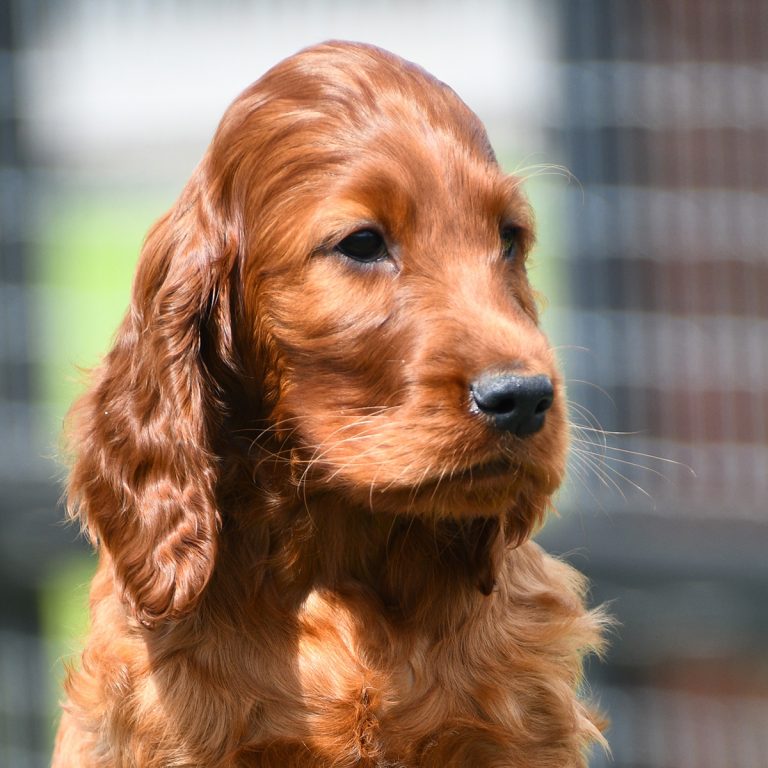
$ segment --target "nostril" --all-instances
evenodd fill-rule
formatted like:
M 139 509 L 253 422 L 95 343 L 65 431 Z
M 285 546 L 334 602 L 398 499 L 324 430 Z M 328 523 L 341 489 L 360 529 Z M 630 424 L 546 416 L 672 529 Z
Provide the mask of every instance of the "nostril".
M 490 419 L 496 429 L 513 433 L 521 437 L 532 434 L 540 430 L 544 424 L 546 413 L 554 403 L 554 389 L 550 379 L 547 375 L 524 376 L 506 373 L 485 373 L 470 384 L 470 391 L 473 407 Z
M 473 391 L 476 403 L 481 410 L 490 414 L 502 414 L 514 411 L 518 406 L 517 396 L 501 392 L 485 389 L 474 389 Z

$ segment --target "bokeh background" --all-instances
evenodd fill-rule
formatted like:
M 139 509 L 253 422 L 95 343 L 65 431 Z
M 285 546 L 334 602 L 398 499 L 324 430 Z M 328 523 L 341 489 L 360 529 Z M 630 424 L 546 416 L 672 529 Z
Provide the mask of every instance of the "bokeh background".
M 94 563 L 58 504 L 64 471 L 56 458 L 63 414 L 83 382 L 82 370 L 99 360 L 127 304 L 131 277 L 144 232 L 174 199 L 199 159 L 224 109 L 237 93 L 279 59 L 323 38 L 348 38 L 377 43 L 419 63 L 453 86 L 486 123 L 503 166 L 524 176 L 541 225 L 532 278 L 549 298 L 543 316 L 565 366 L 576 436 L 569 483 L 559 498 L 559 512 L 538 538 L 592 577 L 594 603 L 607 602 L 619 622 L 606 660 L 589 665 L 589 684 L 612 719 L 613 760 L 596 753 L 591 765 L 627 768 L 766 768 L 768 764 L 768 104 L 768 2 L 755 0 L 296 0 L 292 2 L 222 0 L 1 0 L 0 13 L 0 767 L 34 768 L 48 764 L 63 660 L 75 653 L 85 628 L 86 585 Z

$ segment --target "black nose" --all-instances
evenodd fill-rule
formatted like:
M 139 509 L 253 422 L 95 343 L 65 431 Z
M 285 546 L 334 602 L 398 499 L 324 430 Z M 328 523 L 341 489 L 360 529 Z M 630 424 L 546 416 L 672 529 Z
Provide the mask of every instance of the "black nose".
M 550 379 L 547 375 L 522 376 L 506 373 L 485 373 L 471 383 L 470 390 L 473 407 L 489 417 L 496 429 L 524 437 L 539 431 L 543 426 L 546 413 L 554 401 L 554 389 Z

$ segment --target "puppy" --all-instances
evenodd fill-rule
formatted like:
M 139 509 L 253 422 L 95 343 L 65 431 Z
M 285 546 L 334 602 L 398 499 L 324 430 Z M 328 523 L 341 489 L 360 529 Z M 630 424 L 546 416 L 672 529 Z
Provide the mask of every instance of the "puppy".
M 449 88 L 414 65 L 371 46 L 329 42 L 281 62 L 234 101 L 177 204 L 151 229 L 142 252 L 128 312 L 91 388 L 73 409 L 69 427 L 73 464 L 68 489 L 70 508 L 97 546 L 100 562 L 91 590 L 91 629 L 80 665 L 69 674 L 54 768 L 275 767 L 566 768 L 585 765 L 585 748 L 600 736 L 597 717 L 578 697 L 584 653 L 600 647 L 602 615 L 584 609 L 584 579 L 530 541 L 563 477 L 568 437 L 563 385 L 552 350 L 540 328 L 525 261 L 534 239 L 532 214 L 516 179 L 502 174 L 480 121 Z

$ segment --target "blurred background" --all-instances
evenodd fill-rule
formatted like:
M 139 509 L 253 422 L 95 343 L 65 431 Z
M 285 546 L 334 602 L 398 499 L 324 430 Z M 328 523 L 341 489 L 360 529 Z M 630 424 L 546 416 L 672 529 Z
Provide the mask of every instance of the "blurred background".
M 768 123 L 768 2 L 755 0 L 298 0 L 293 2 L 229 0 L 1 0 L 0 13 L 0 767 L 35 768 L 48 764 L 63 660 L 76 652 L 86 624 L 85 603 L 93 561 L 59 504 L 64 471 L 56 457 L 63 415 L 82 384 L 82 370 L 98 361 L 127 305 L 131 277 L 145 230 L 174 200 L 202 154 L 227 103 L 271 65 L 305 45 L 333 37 L 371 41 L 415 61 L 449 83 L 484 120 L 504 167 L 525 176 L 541 227 L 532 278 L 548 299 L 543 318 L 565 366 L 576 433 L 570 479 L 540 540 L 591 576 L 594 603 L 607 602 L 619 622 L 606 660 L 589 664 L 589 684 L 611 719 L 612 760 L 596 753 L 591 765 L 627 768 L 766 768 L 768 764 Z

